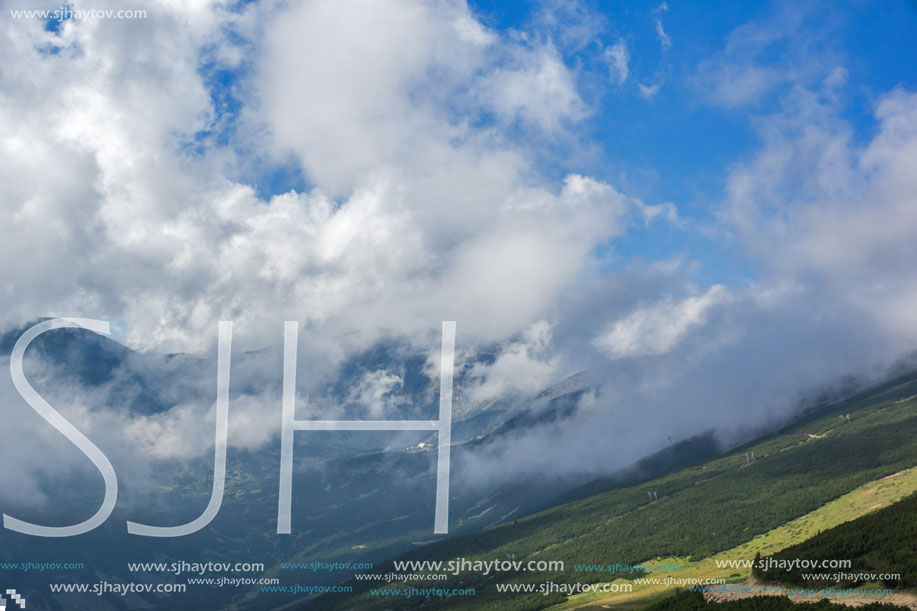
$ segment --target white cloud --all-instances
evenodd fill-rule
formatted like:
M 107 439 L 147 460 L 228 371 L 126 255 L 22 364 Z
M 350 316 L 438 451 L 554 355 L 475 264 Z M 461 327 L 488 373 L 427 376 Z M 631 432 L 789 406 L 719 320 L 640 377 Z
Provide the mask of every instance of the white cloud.
M 759 101 L 777 85 L 785 80 L 787 74 L 778 67 L 706 63 L 701 65 L 699 72 L 700 81 L 703 82 L 704 94 L 706 100 L 727 108 L 736 108 Z
M 671 39 L 664 30 L 662 23 L 661 15 L 669 10 L 666 2 L 663 2 L 652 11 L 656 32 L 661 46 L 664 51 L 671 47 Z
M 673 225 L 681 228 L 685 228 L 685 223 L 679 216 L 677 207 L 672 202 L 665 202 L 653 205 L 649 204 L 645 204 L 638 200 L 633 201 L 644 219 L 644 224 L 648 227 L 660 218 Z
M 764 147 L 751 161 L 735 166 L 728 180 L 728 199 L 722 213 L 754 256 L 765 262 L 775 276 L 786 282 L 818 285 L 826 298 L 852 304 L 872 318 L 872 322 L 906 344 L 917 338 L 917 317 L 912 313 L 917 284 L 909 270 L 917 254 L 917 181 L 911 169 L 917 161 L 917 95 L 898 90 L 881 97 L 874 110 L 879 129 L 866 145 L 855 144 L 850 125 L 840 118 L 830 81 L 819 91 L 798 90 L 786 101 L 784 110 L 760 121 Z
M 394 412 L 400 404 L 404 404 L 405 398 L 397 396 L 396 391 L 404 387 L 403 376 L 384 370 L 379 370 L 365 373 L 359 381 L 350 391 L 348 398 L 348 402 L 357 404 L 365 408 L 370 419 L 380 419 L 385 418 L 394 419 Z
M 726 301 L 729 295 L 723 286 L 715 285 L 702 294 L 678 300 L 668 298 L 660 302 L 651 304 L 633 311 L 615 322 L 595 340 L 595 345 L 613 358 L 630 358 L 665 354 L 675 349 L 691 330 L 706 323 L 708 310 Z
M 202 350 L 214 342 L 216 320 L 235 319 L 237 343 L 255 348 L 275 343 L 283 319 L 303 320 L 320 346 L 342 331 L 385 328 L 408 334 L 456 317 L 467 336 L 501 340 L 535 321 L 590 262 L 591 247 L 623 231 L 624 198 L 608 185 L 573 175 L 558 189 L 537 177 L 529 149 L 515 144 L 509 133 L 520 128 L 549 137 L 586 113 L 573 76 L 551 44 L 497 33 L 482 25 L 463 2 L 361 2 L 247 6 L 240 15 L 210 3 L 189 7 L 150 5 L 150 19 L 114 24 L 95 21 L 68 24 L 59 39 L 30 20 L 4 21 L 3 51 L 12 66 L 2 74 L 0 177 L 6 182 L 8 221 L 2 232 L 4 326 L 17 325 L 41 315 L 85 315 L 123 322 L 130 346 L 169 351 Z M 207 136 L 218 114 L 199 66 L 202 55 L 238 67 L 241 48 L 251 57 L 252 78 L 232 86 L 243 103 L 231 149 Z M 313 188 L 264 199 L 234 176 L 253 158 L 280 159 L 294 154 Z M 56 55 L 39 51 L 49 40 L 62 48 Z
M 784 5 L 771 17 L 741 25 L 730 33 L 724 48 L 701 62 L 690 79 L 703 102 L 730 109 L 758 105 L 794 85 L 810 87 L 823 79 L 835 66 L 837 58 L 824 49 L 825 42 L 836 35 L 830 31 L 831 20 L 825 20 L 823 13 L 812 5 L 788 5 Z
M 717 257 L 736 256 L 755 278 L 725 288 L 694 289 L 689 282 L 692 273 L 682 257 L 668 265 L 635 263 L 631 270 L 616 269 L 569 306 L 556 322 L 555 343 L 570 348 L 565 361 L 596 367 L 600 388 L 574 419 L 541 427 L 510 444 L 499 444 L 468 460 L 474 471 L 500 480 L 509 465 L 531 475 L 582 473 L 593 474 L 627 464 L 666 444 L 667 435 L 678 439 L 715 428 L 726 443 L 741 441 L 779 423 L 823 393 L 849 392 L 851 377 L 859 383 L 879 380 L 902 355 L 913 365 L 917 334 L 917 278 L 913 271 L 917 249 L 917 93 L 898 89 L 876 96 L 873 129 L 850 125 L 846 70 L 829 55 L 812 55 L 811 29 L 800 26 L 800 17 L 790 10 L 772 20 L 738 29 L 730 39 L 730 48 L 710 61 L 708 102 L 737 108 L 769 94 L 778 106 L 751 118 L 762 145 L 729 166 L 723 203 L 708 234 L 724 249 Z M 638 207 L 647 222 L 664 214 L 665 208 Z
M 620 40 L 604 51 L 604 56 L 609 63 L 609 73 L 612 82 L 621 85 L 628 79 L 630 55 L 627 46 L 624 40 Z
M 528 50 L 522 51 L 515 65 L 509 68 L 499 68 L 481 82 L 479 98 L 487 106 L 493 109 L 503 121 L 519 120 L 534 125 L 547 132 L 558 131 L 564 121 L 575 121 L 585 116 L 585 106 L 576 92 L 572 75 L 554 49 L 548 45 L 535 54 Z
M 446 163 L 461 168 L 483 161 L 500 165 L 508 176 L 521 169 L 518 153 L 487 141 L 500 134 L 468 129 L 468 122 L 492 112 L 503 122 L 517 121 L 548 131 L 557 130 L 564 121 L 577 119 L 586 110 L 576 91 L 573 77 L 550 43 L 539 44 L 498 35 L 481 25 L 462 2 L 437 3 L 409 2 L 384 3 L 351 1 L 338 3 L 300 2 L 273 19 L 266 33 L 267 45 L 260 76 L 261 106 L 278 147 L 296 152 L 311 182 L 336 194 L 344 193 L 376 171 L 393 167 L 422 171 L 431 163 Z
M 643 97 L 648 100 L 652 100 L 657 95 L 664 83 L 664 79 L 660 79 L 648 85 L 640 83 L 638 85 L 638 89 Z
M 214 5 L 144 5 L 151 18 L 132 23 L 71 23 L 58 38 L 30 20 L 3 21 L 0 48 L 10 69 L 0 72 L 0 176 L 5 185 L 2 203 L 8 221 L 0 230 L 0 295 L 5 329 L 45 315 L 109 319 L 125 330 L 124 340 L 132 347 L 159 352 L 213 352 L 218 319 L 235 321 L 233 380 L 254 384 L 255 391 L 231 398 L 230 447 L 257 449 L 275 439 L 279 423 L 278 355 L 260 351 L 253 365 L 238 355 L 281 343 L 283 320 L 301 320 L 300 392 L 321 387 L 345 356 L 390 333 L 428 344 L 429 330 L 445 319 L 457 319 L 462 345 L 502 341 L 522 333 L 526 348 L 515 357 L 509 348 L 494 375 L 480 372 L 481 393 L 526 392 L 552 380 L 557 359 L 528 332 L 591 265 L 594 246 L 623 232 L 631 204 L 610 185 L 572 173 L 557 187 L 539 177 L 527 148 L 515 144 L 509 133 L 525 129 L 534 138 L 552 138 L 586 113 L 573 76 L 553 46 L 495 33 L 478 22 L 463 3 L 300 3 L 288 6 L 248 5 L 240 15 Z M 176 389 L 170 408 L 151 416 L 84 407 L 111 404 L 104 390 L 70 389 L 50 397 L 137 482 L 152 473 L 158 461 L 201 459 L 213 448 L 212 386 Z M 22 498 L 40 502 L 39 473 L 62 473 L 56 465 L 82 463 L 49 441 L 38 453 L 7 444 L 1 478 L 14 474 Z M 303 168 L 311 189 L 263 198 L 238 178 L 253 158 L 275 161 L 291 153 Z M 254 76 L 231 86 L 243 104 L 226 147 L 213 134 L 228 118 L 219 118 L 201 64 L 203 54 L 220 66 L 249 70 Z M 383 369 L 360 380 L 349 399 L 378 418 L 399 405 L 399 373 Z M 23 440 L 47 430 L 10 391 L 2 421 Z M 301 394 L 298 411 L 334 416 L 339 406 Z M 191 368 L 154 383 L 164 389 L 201 373 Z M 55 55 L 40 51 L 47 43 L 61 47 Z
M 560 360 L 551 353 L 552 331 L 550 323 L 542 320 L 535 323 L 524 331 L 519 341 L 510 342 L 503 346 L 491 364 L 476 363 L 467 375 L 468 381 L 463 389 L 463 393 L 468 400 L 475 403 L 480 403 L 517 394 L 534 395 L 556 381 L 559 374 Z

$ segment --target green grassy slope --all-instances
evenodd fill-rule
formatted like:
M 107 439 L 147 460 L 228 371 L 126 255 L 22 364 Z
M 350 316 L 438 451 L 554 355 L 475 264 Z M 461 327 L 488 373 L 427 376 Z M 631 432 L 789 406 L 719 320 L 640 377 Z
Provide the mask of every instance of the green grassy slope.
M 917 491 L 917 466 L 865 484 L 809 513 L 787 522 L 740 545 L 699 560 L 674 557 L 654 560 L 650 566 L 661 566 L 656 570 L 647 571 L 648 581 L 623 581 L 632 585 L 629 592 L 595 592 L 576 594 L 550 610 L 555 611 L 608 608 L 641 609 L 658 600 L 673 594 L 673 586 L 665 584 L 664 578 L 672 576 L 679 578 L 684 583 L 706 583 L 711 578 L 722 579 L 729 583 L 743 582 L 753 574 L 750 566 L 736 566 L 735 561 L 750 561 L 758 555 L 768 556 L 805 541 L 820 533 L 873 512 L 879 507 L 890 505 L 907 497 Z M 663 567 L 677 565 L 680 569 L 673 575 Z
M 905 499 L 867 515 L 825 531 L 801 543 L 786 548 L 770 557 L 776 561 L 798 558 L 818 560 L 852 559 L 852 567 L 841 570 L 817 571 L 796 569 L 791 571 L 775 568 L 754 573 L 758 579 L 768 582 L 776 582 L 817 587 L 832 585 L 847 587 L 858 585 L 864 580 L 844 579 L 839 582 L 814 579 L 808 580 L 803 579 L 803 573 L 832 575 L 838 573 L 853 575 L 865 573 L 900 574 L 900 579 L 882 579 L 884 587 L 917 587 L 917 493 Z
M 502 559 L 511 554 L 518 560 L 564 560 L 565 570 L 552 573 L 500 573 L 484 576 L 467 572 L 444 581 L 410 584 L 416 587 L 474 587 L 478 595 L 472 598 L 406 599 L 371 597 L 367 589 L 381 585 L 352 580 L 354 595 L 328 595 L 315 601 L 315 609 L 387 608 L 541 609 L 564 600 L 564 595 L 508 595 L 496 593 L 496 583 L 591 582 L 610 581 L 608 573 L 577 569 L 577 565 L 638 563 L 653 558 L 674 556 L 698 559 L 734 547 L 813 510 L 866 483 L 917 464 L 917 373 L 911 373 L 834 405 L 826 406 L 780 433 L 699 466 L 688 468 L 636 486 L 617 489 L 556 507 L 481 532 L 425 546 L 402 556 L 401 560 Z M 657 491 L 659 501 L 649 502 L 646 490 Z M 747 464 L 744 453 L 753 451 L 758 460 Z M 373 570 L 379 574 L 393 570 L 390 564 Z M 850 413 L 850 424 L 837 416 Z

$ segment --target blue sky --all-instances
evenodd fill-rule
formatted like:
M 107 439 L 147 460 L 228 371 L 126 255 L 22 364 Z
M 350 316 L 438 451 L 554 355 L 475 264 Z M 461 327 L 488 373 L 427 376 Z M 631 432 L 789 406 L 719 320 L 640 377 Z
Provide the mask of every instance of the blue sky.
M 588 2 L 571 4 L 490 2 L 481 0 L 471 4 L 484 21 L 500 29 L 528 29 L 547 9 L 559 16 L 552 36 L 586 18 L 597 22 L 594 42 L 569 54 L 568 61 L 577 65 L 582 79 L 599 81 L 608 68 L 598 51 L 624 39 L 631 55 L 629 81 L 620 86 L 597 87 L 595 110 L 577 132 L 601 151 L 588 167 L 592 175 L 627 187 L 630 193 L 649 202 L 674 201 L 683 217 L 708 225 L 720 200 L 727 172 L 731 165 L 754 152 L 760 142 L 755 127 L 757 118 L 779 111 L 782 99 L 793 86 L 811 87 L 835 66 L 843 66 L 850 74 L 842 95 L 842 114 L 852 127 L 857 141 L 865 144 L 876 132 L 874 109 L 878 96 L 895 88 L 913 89 L 917 80 L 917 3 L 901 1 L 879 3 L 867 2 L 666 2 L 665 12 L 654 2 Z M 774 33 L 776 39 L 748 56 L 754 64 L 787 72 L 792 64 L 811 66 L 811 72 L 800 79 L 776 84 L 750 103 L 731 108 L 709 103 L 697 79 L 698 65 L 721 52 L 737 29 L 763 23 Z M 616 242 L 612 250 L 619 256 L 655 259 L 687 253 L 703 262 L 699 282 L 735 284 L 754 277 L 754 271 L 739 250 L 691 233 L 668 227 L 632 234 Z M 651 83 L 665 79 L 659 93 L 649 101 L 639 94 L 638 83 Z M 658 15 L 672 44 L 663 50 L 654 23 Z M 560 166 L 559 176 L 576 168 Z
M 734 164 L 752 155 L 762 143 L 755 128 L 760 118 L 780 112 L 782 102 L 794 87 L 813 88 L 839 65 L 849 73 L 841 94 L 840 114 L 853 130 L 855 141 L 862 145 L 875 135 L 877 125 L 873 114 L 878 97 L 896 87 L 913 90 L 917 76 L 917 52 L 911 39 L 917 28 L 917 4 L 910 2 L 774 2 L 504 2 L 481 0 L 469 4 L 480 22 L 504 35 L 520 34 L 554 42 L 590 106 L 587 116 L 570 127 L 573 139 L 534 142 L 544 175 L 559 183 L 569 172 L 587 173 L 649 203 L 672 202 L 695 229 L 713 226 L 728 172 Z M 702 263 L 695 271 L 698 283 L 736 285 L 756 278 L 754 266 L 738 248 L 697 231 L 668 225 L 635 230 L 596 251 L 596 256 L 613 264 L 634 259 L 655 260 L 684 255 Z M 754 99 L 730 106 L 710 100 L 700 71 L 704 63 L 723 55 L 731 38 L 738 41 L 746 28 L 758 28 L 772 38 L 738 54 L 737 61 L 782 74 L 801 70 L 764 88 Z M 279 162 L 257 161 L 244 177 L 265 197 L 312 186 L 293 158 Z M 233 118 L 241 108 L 235 89 L 251 68 L 245 62 L 236 72 L 205 65 L 216 109 Z M 621 40 L 629 53 L 627 81 L 611 83 L 608 62 L 602 53 Z M 661 85 L 651 99 L 641 94 L 640 86 Z M 658 20 L 671 44 L 663 46 L 656 26 Z M 231 124 L 217 139 L 225 145 L 232 134 Z

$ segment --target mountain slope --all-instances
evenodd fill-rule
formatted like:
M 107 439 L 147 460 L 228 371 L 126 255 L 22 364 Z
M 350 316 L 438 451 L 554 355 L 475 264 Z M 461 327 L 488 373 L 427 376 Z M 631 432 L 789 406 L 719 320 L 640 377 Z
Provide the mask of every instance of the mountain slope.
M 805 541 L 786 548 L 769 557 L 776 562 L 790 558 L 830 559 L 837 558 L 852 559 L 852 566 L 842 572 L 853 575 L 876 572 L 887 574 L 900 574 L 900 579 L 885 579 L 881 581 L 885 587 L 917 588 L 917 494 L 913 494 L 907 498 L 869 514 L 820 533 Z M 843 587 L 849 587 L 863 583 L 862 579 L 853 578 L 836 581 L 825 579 L 804 579 L 802 571 L 776 568 L 763 572 L 756 572 L 756 577 L 762 581 L 786 583 L 816 587 L 828 584 Z
M 678 565 L 677 577 L 684 583 L 693 580 L 723 579 L 726 583 L 740 582 L 752 576 L 753 570 L 749 565 L 759 554 L 766 557 L 770 555 L 783 556 L 786 551 L 804 543 L 824 531 L 828 532 L 878 511 L 877 507 L 900 504 L 900 500 L 917 491 L 917 466 L 866 484 L 810 512 L 740 545 L 700 560 L 681 558 L 654 559 L 653 564 L 665 567 Z M 672 594 L 672 587 L 664 583 L 665 578 L 674 575 L 663 570 L 648 570 L 645 582 L 634 581 L 630 593 L 586 593 L 571 597 L 566 602 L 556 606 L 554 610 L 599 608 L 604 605 L 616 608 L 633 605 L 640 606 Z M 809 559 L 830 558 L 804 554 L 793 554 L 792 558 Z M 845 553 L 829 559 L 850 558 Z M 775 574 L 772 569 L 763 573 L 767 575 Z M 760 578 L 751 581 L 755 586 Z
M 384 584 L 352 580 L 355 594 L 320 597 L 316 609 L 424 607 L 518 609 L 539 609 L 564 601 L 563 594 L 498 596 L 497 583 L 594 582 L 610 580 L 609 574 L 582 567 L 612 563 L 631 564 L 659 557 L 702 558 L 734 547 L 816 509 L 866 483 L 917 465 L 917 373 L 913 372 L 833 405 L 826 405 L 800 423 L 708 463 L 663 476 L 639 486 L 626 487 L 565 504 L 481 532 L 434 544 L 401 556 L 401 560 L 495 559 L 500 558 L 562 560 L 566 569 L 552 572 L 479 574 L 466 572 L 435 583 L 435 587 L 474 587 L 476 597 L 422 601 L 372 597 L 368 590 Z M 382 574 L 393 568 L 389 564 L 374 571 Z M 648 491 L 657 493 L 658 500 L 650 500 Z M 755 461 L 745 457 L 754 451 Z
M 254 559 L 265 564 L 270 576 L 290 577 L 281 564 L 319 558 L 327 562 L 375 562 L 405 552 L 418 540 L 431 539 L 435 497 L 436 437 L 428 432 L 361 432 L 297 433 L 294 453 L 293 534 L 276 534 L 279 446 L 276 436 L 256 448 L 238 444 L 230 432 L 225 495 L 217 518 L 194 536 L 162 541 L 127 534 L 125 520 L 158 525 L 182 524 L 199 516 L 211 496 L 213 468 L 212 425 L 204 426 L 191 442 L 203 452 L 190 458 L 163 458 L 119 448 L 126 423 L 145 430 L 171 426 L 170 410 L 188 415 L 179 427 L 211 418 L 217 367 L 215 358 L 181 354 L 163 355 L 136 352 L 113 340 L 82 329 L 65 328 L 43 333 L 29 346 L 24 364 L 26 376 L 41 395 L 82 429 L 81 406 L 108 417 L 111 428 L 88 430 L 88 435 L 110 458 L 119 478 L 118 503 L 104 526 L 82 537 L 56 541 L 34 538 L 0 528 L 0 563 L 23 558 L 86 558 L 87 571 L 129 581 L 128 561 L 204 556 Z M 103 493 L 98 473 L 64 437 L 55 433 L 14 390 L 8 370 L 0 379 L 0 427 L 6 435 L 0 447 L 0 463 L 7 475 L 35 473 L 36 485 L 49 500 L 44 504 L 10 486 L 0 490 L 0 511 L 37 523 L 70 524 L 76 516 L 93 514 Z M 394 339 L 351 354 L 317 386 L 316 395 L 348 416 L 362 420 L 361 398 L 352 391 L 381 370 L 398 373 L 398 415 L 408 418 L 436 417 L 438 381 L 423 374 L 426 353 Z M 450 503 L 451 533 L 473 532 L 491 525 L 515 511 L 528 512 L 570 487 L 567 482 L 546 482 L 534 478 L 470 491 L 456 487 Z M 229 426 L 254 417 L 280 424 L 282 356 L 275 347 L 255 352 L 232 352 Z M 521 426 L 501 428 L 508 419 L 534 411 L 523 402 L 476 401 L 459 401 L 453 426 L 453 463 L 460 464 L 462 454 L 517 431 Z M 241 587 L 208 592 L 198 588 L 185 597 L 190 606 L 200 597 L 208 604 L 271 607 L 275 599 Z M 572 376 L 539 395 L 537 407 L 548 410 L 571 403 L 571 394 L 579 389 L 578 377 Z M 54 604 L 42 574 L 16 576 L 19 587 L 34 586 L 34 606 Z M 21 447 L 32 451 L 46 442 L 49 449 L 72 452 L 48 467 L 34 467 Z M 24 329 L 0 335 L 0 362 L 8 362 L 10 352 Z M 93 599 L 94 608 L 122 608 L 117 595 Z M 313 585 L 339 582 L 339 574 L 321 573 L 311 576 Z M 8 423 L 30 423 L 11 444 Z M 476 360 L 470 356 L 456 376 L 456 388 Z M 61 572 L 52 578 L 68 584 L 81 578 L 77 574 Z M 140 597 L 153 606 L 159 603 L 151 597 Z

